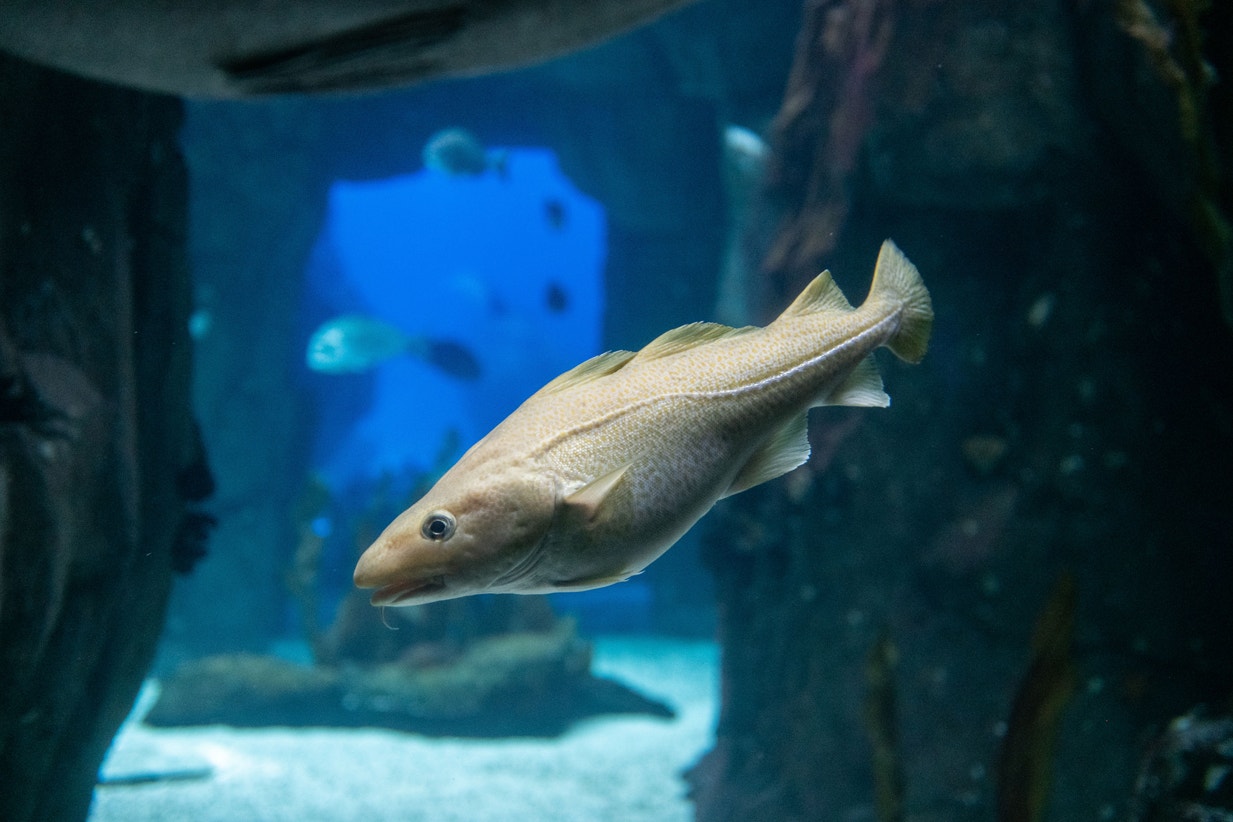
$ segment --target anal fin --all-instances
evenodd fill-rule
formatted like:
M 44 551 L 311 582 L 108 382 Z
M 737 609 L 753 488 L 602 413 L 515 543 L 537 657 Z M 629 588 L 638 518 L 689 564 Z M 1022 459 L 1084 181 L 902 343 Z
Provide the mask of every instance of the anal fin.
M 557 591 L 566 592 L 586 591 L 626 581 L 633 573 L 602 574 L 552 583 L 552 588 Z
M 871 354 L 855 367 L 844 380 L 816 400 L 813 406 L 889 407 L 891 398 L 883 391 L 883 382 L 875 360 Z
M 810 445 L 808 440 L 807 413 L 802 412 L 789 420 L 773 433 L 761 447 L 755 451 L 738 473 L 724 496 L 730 496 L 785 474 L 806 462 L 810 454 Z

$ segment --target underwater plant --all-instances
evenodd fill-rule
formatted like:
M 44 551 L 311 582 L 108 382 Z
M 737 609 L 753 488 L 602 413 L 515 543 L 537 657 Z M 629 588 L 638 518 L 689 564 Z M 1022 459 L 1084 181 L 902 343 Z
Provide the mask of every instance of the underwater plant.
M 870 651 L 866 666 L 867 694 L 865 708 L 866 726 L 873 750 L 874 799 L 878 822 L 902 822 L 904 815 L 905 780 L 897 722 L 897 700 L 894 676 L 898 658 L 898 651 L 891 639 L 888 630 L 884 629 Z
M 1056 735 L 1061 716 L 1074 691 L 1076 675 L 1071 653 L 1077 596 L 1075 579 L 1066 572 L 1056 582 L 1053 591 L 1038 617 L 1032 642 L 1032 660 L 1016 692 L 997 767 L 997 822 L 1043 822 L 1051 784 Z
M 1116 7 L 1117 20 L 1123 31 L 1142 46 L 1146 58 L 1158 77 L 1175 97 L 1178 133 L 1187 154 L 1192 177 L 1190 184 L 1190 220 L 1203 250 L 1216 269 L 1220 303 L 1225 322 L 1233 328 L 1233 226 L 1221 193 L 1227 192 L 1226 169 L 1222 168 L 1219 158 L 1211 92 L 1216 80 L 1215 69 L 1204 52 L 1203 16 L 1211 9 L 1208 0 L 1168 0 L 1169 20 L 1161 20 L 1147 0 L 1118 0 Z

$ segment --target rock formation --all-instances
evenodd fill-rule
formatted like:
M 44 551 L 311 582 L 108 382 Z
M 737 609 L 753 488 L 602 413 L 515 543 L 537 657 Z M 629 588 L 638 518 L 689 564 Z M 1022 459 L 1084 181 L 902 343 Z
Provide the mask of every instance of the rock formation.
M 179 102 L 85 82 L 0 56 L 0 427 L 0 681 L 0 818 L 13 822 L 84 819 L 102 756 L 137 693 L 154 652 L 175 567 L 188 567 L 199 552 L 204 520 L 187 503 L 208 493 L 211 484 L 189 408 L 188 273 L 185 258 L 185 172 L 175 140 L 181 114 Z

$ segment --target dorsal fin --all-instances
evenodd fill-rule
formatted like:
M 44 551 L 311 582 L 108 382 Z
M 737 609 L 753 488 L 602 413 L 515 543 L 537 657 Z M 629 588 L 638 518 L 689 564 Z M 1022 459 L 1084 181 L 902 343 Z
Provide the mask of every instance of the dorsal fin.
M 710 322 L 696 322 L 672 329 L 662 334 L 643 347 L 636 355 L 639 362 L 658 359 L 714 341 L 747 333 L 756 329 L 752 326 L 737 328 Z
M 789 307 L 782 312 L 780 318 L 824 311 L 853 311 L 852 306 L 834 281 L 828 269 L 824 270 L 803 290 Z
M 561 374 L 543 386 L 534 396 L 538 396 L 557 392 L 604 377 L 620 369 L 634 357 L 636 352 L 617 350 L 603 353 L 585 361 L 572 369 Z

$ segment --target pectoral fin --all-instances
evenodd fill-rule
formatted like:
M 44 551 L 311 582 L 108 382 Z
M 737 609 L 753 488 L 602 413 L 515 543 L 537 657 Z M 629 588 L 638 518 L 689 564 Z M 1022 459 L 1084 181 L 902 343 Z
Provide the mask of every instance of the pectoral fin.
M 564 498 L 563 503 L 566 508 L 578 515 L 586 522 L 593 522 L 599 517 L 613 497 L 614 492 L 631 465 L 628 463 L 597 478 Z
M 553 583 L 552 587 L 556 590 L 564 592 L 584 591 L 602 587 L 613 584 L 626 581 L 633 574 L 619 573 L 610 575 L 598 575 Z
M 810 454 L 807 426 L 807 414 L 801 413 L 791 419 L 772 434 L 769 438 L 750 458 L 738 473 L 725 496 L 732 495 L 787 473 L 807 461 Z

